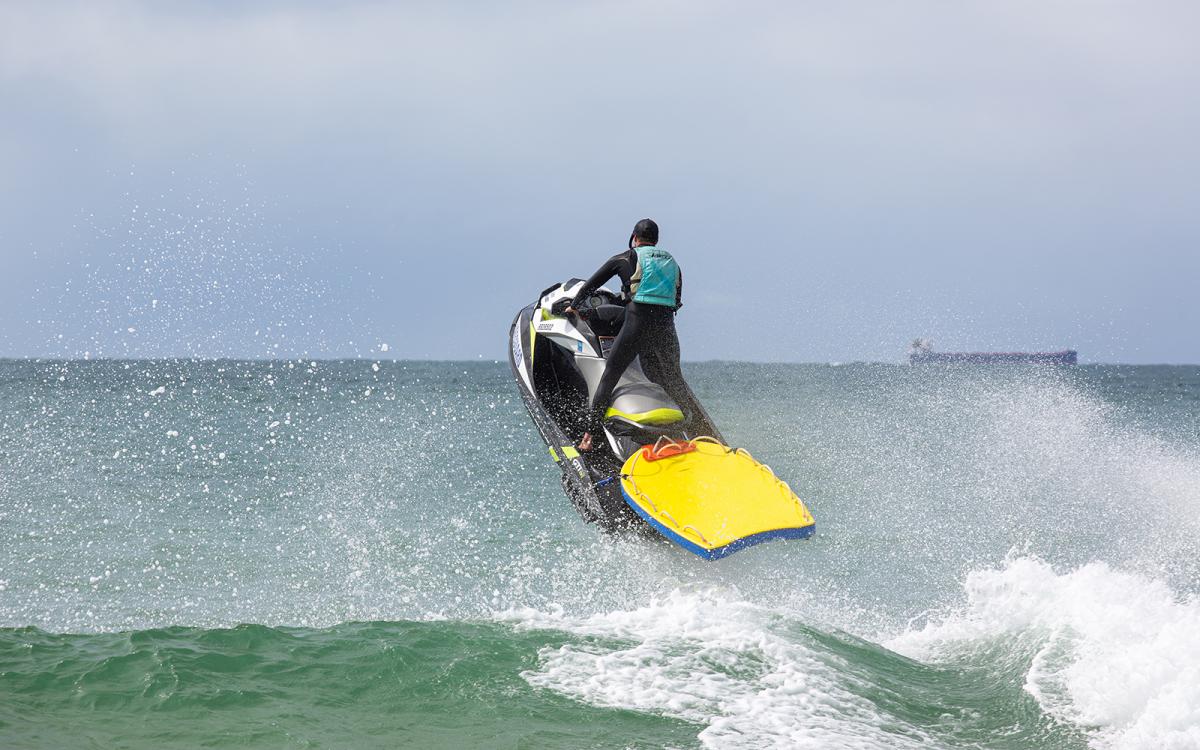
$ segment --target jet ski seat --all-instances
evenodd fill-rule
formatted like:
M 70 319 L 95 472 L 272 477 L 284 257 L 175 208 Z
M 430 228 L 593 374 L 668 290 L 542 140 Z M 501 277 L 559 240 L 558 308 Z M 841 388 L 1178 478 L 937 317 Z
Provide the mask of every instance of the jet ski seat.
M 672 400 L 663 387 L 652 381 L 645 375 L 640 366 L 640 361 L 635 360 L 627 369 L 614 389 L 612 402 L 605 414 L 605 419 L 614 419 L 640 426 L 664 426 L 684 421 L 685 415 L 678 405 Z
M 616 419 L 642 426 L 660 426 L 678 423 L 684 420 L 684 414 L 660 386 L 649 381 L 643 383 L 631 383 L 614 389 L 613 405 L 608 408 L 605 414 L 605 419 Z
M 639 360 L 635 359 L 624 372 L 614 389 L 612 401 L 605 414 L 605 420 L 614 420 L 640 427 L 649 427 L 669 425 L 684 421 L 686 416 L 679 406 L 672 400 L 663 387 L 649 379 L 643 372 Z M 604 359 L 588 357 L 577 357 L 576 362 L 587 383 L 588 399 L 594 395 L 605 366 Z

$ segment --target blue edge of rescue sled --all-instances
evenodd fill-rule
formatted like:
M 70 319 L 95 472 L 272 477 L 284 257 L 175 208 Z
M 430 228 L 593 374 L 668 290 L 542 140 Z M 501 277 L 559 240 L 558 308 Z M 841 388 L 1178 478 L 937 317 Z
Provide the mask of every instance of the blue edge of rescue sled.
M 645 512 L 639 505 L 632 501 L 622 485 L 621 490 L 623 499 L 636 513 L 666 538 L 693 553 L 709 561 L 720 559 L 744 548 L 776 539 L 802 539 L 811 536 L 815 530 L 815 523 L 804 527 L 769 530 L 737 539 L 724 546 L 710 550 L 700 546 L 668 528 Z

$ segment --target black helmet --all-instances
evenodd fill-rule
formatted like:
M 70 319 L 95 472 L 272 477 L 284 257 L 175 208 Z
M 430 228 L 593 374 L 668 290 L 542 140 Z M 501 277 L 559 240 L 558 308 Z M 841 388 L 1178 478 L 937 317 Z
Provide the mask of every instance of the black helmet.
M 632 248 L 635 239 L 640 240 L 644 243 L 652 245 L 657 245 L 659 234 L 659 227 L 652 219 L 646 218 L 637 222 L 630 237 L 629 243 L 629 247 Z

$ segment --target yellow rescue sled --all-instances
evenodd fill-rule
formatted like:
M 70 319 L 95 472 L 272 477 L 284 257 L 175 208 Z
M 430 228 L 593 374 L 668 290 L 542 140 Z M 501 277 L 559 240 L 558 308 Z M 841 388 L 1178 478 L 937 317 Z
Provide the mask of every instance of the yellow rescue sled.
M 635 512 L 667 538 L 701 557 L 712 560 L 721 558 L 747 546 L 774 539 L 809 537 L 815 531 L 815 521 L 805 505 L 782 480 L 743 449 L 733 449 L 711 438 L 701 437 L 686 441 L 660 440 L 655 446 L 645 446 L 631 455 L 623 465 L 620 476 L 623 498 Z

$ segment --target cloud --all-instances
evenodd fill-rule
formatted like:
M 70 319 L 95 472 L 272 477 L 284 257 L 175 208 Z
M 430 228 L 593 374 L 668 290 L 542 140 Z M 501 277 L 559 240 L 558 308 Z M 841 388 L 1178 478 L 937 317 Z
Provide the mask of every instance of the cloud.
M 162 142 L 184 146 L 221 137 L 283 147 L 337 133 L 373 139 L 402 152 L 415 141 L 481 158 L 579 150 L 588 145 L 633 148 L 648 139 L 658 152 L 683 160 L 703 148 L 711 159 L 776 158 L 783 144 L 803 153 L 814 138 L 872 151 L 943 150 L 952 157 L 990 165 L 1009 157 L 1048 158 L 1082 137 L 1110 138 L 1144 109 L 1146 83 L 1169 88 L 1195 80 L 1197 53 L 1179 16 L 1200 21 L 1200 14 L 1182 4 L 1066 3 L 945 4 L 941 3 L 846 3 L 833 6 L 762 3 L 604 3 L 251 5 L 247 8 L 119 2 L 7 5 L 1 12 L 0 70 L 8 86 L 36 82 L 83 103 L 113 138 L 128 145 Z M 1195 116 L 1180 88 L 1178 107 Z
M 497 285 L 519 284 L 532 266 L 547 262 L 540 232 L 583 237 L 592 248 L 626 218 L 653 213 L 690 252 L 691 314 L 703 319 L 705 299 L 753 310 L 761 298 L 810 300 L 803 313 L 823 321 L 829 357 L 848 359 L 839 342 L 882 340 L 957 292 L 947 316 L 982 320 L 1017 298 L 1064 331 L 1082 308 L 1098 320 L 1108 313 L 1094 301 L 1140 293 L 1147 321 L 1163 315 L 1145 290 L 1170 288 L 1200 232 L 1192 207 L 1199 172 L 1200 50 L 1192 41 L 1200 6 L 1190 2 L 893 2 L 785 3 L 750 2 L 156 3 L 0 3 L 0 96 L 9 105 L 0 121 L 0 157 L 10 169 L 0 180 L 0 235 L 10 248 L 41 242 L 66 208 L 98 211 L 114 174 L 136 164 L 145 193 L 171 183 L 170 171 L 209 163 L 246 164 L 261 192 L 310 224 L 303 232 L 343 238 L 364 268 L 395 270 L 403 284 L 425 271 L 419 247 L 438 238 L 453 243 L 488 276 L 463 291 L 499 308 L 511 304 Z M 550 274 L 588 272 L 555 252 Z M 429 305 L 434 292 L 404 288 L 412 304 Z M 891 295 L 898 279 L 918 287 L 911 296 Z M 726 248 L 748 236 L 755 238 L 733 258 Z

